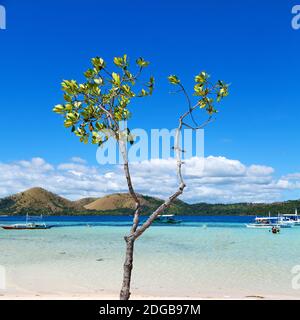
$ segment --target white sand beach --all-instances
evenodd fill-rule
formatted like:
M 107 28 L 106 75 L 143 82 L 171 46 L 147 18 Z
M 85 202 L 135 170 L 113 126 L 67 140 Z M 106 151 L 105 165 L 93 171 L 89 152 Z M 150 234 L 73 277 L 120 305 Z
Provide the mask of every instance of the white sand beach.
M 300 241 L 300 229 L 289 230 L 276 237 L 267 232 L 246 229 L 242 226 L 234 227 L 222 227 L 209 228 L 193 227 L 154 227 L 137 242 L 136 247 L 132 286 L 132 299 L 300 299 L 300 290 L 292 289 L 292 267 L 300 262 L 298 252 Z M 77 227 L 55 228 L 50 230 L 33 232 L 15 231 L 10 232 L 0 231 L 0 265 L 4 266 L 6 271 L 6 290 L 0 290 L 0 299 L 118 299 L 122 275 L 124 248 L 123 234 L 128 230 L 124 227 L 102 226 L 104 227 Z

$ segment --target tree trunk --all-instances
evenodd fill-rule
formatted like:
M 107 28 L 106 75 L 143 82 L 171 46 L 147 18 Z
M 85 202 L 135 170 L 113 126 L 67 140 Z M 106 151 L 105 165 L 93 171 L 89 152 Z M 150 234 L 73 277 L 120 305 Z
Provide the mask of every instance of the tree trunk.
M 128 161 L 126 143 L 121 138 L 119 141 L 119 146 L 123 157 L 124 163 L 124 169 L 125 175 L 127 182 L 129 193 L 134 201 L 135 203 L 135 210 L 133 218 L 133 222 L 132 227 L 130 232 L 130 236 L 125 236 L 126 247 L 126 251 L 125 260 L 123 268 L 124 269 L 123 274 L 123 280 L 121 289 L 120 294 L 120 300 L 129 300 L 130 296 L 130 290 L 131 278 L 133 266 L 133 258 L 135 237 L 132 236 L 138 227 L 141 208 L 140 201 L 134 190 L 132 183 L 131 178 Z
M 131 196 L 135 202 L 135 210 L 134 214 L 133 223 L 129 236 L 125 236 L 126 246 L 126 253 L 125 260 L 123 268 L 123 280 L 122 287 L 120 293 L 120 300 L 129 300 L 130 296 L 130 288 L 133 265 L 133 257 L 135 240 L 141 236 L 152 224 L 155 219 L 172 203 L 183 193 L 185 186 L 181 173 L 181 169 L 182 163 L 179 148 L 180 131 L 182 126 L 182 119 L 180 119 L 180 125 L 177 131 L 175 140 L 176 144 L 175 150 L 177 155 L 177 164 L 178 174 L 180 181 L 180 185 L 177 191 L 168 199 L 153 213 L 150 216 L 142 225 L 142 226 L 138 228 L 141 207 L 140 202 L 136 194 L 132 185 L 131 177 L 128 162 L 126 146 L 123 140 L 120 140 L 119 143 L 120 148 L 124 161 L 124 170 L 128 186 L 129 192 Z
M 131 278 L 133 266 L 133 259 L 134 245 L 135 239 L 133 238 L 125 237 L 126 245 L 126 255 L 124 265 L 123 281 L 121 290 L 120 295 L 120 300 L 129 300 L 130 296 L 130 290 Z

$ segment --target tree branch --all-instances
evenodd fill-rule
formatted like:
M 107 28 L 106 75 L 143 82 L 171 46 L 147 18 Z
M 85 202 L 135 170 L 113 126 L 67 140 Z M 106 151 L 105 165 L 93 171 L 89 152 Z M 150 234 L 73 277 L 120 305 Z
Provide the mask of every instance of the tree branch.
M 183 163 L 181 154 L 183 150 L 180 148 L 180 144 L 182 128 L 186 126 L 193 130 L 197 130 L 203 128 L 213 120 L 211 115 L 202 125 L 198 125 L 198 123 L 196 127 L 193 127 L 183 122 L 188 115 L 192 115 L 193 111 L 199 106 L 199 102 L 195 106 L 191 106 L 190 100 L 183 86 L 180 84 L 181 87 L 184 91 L 188 99 L 189 103 L 189 110 L 184 113 L 179 119 L 179 123 L 178 127 L 176 131 L 175 140 L 175 144 L 174 149 L 176 153 L 177 165 L 177 174 L 179 182 L 179 186 L 177 191 L 166 200 L 162 205 L 158 207 L 156 211 L 154 211 L 144 223 L 138 228 L 128 236 L 126 237 L 126 241 L 136 240 L 149 228 L 157 217 L 164 212 L 164 210 L 170 206 L 179 196 L 183 194 L 186 185 L 183 178 L 182 171 L 182 167 Z
M 126 178 L 129 192 L 132 198 L 135 202 L 135 210 L 134 214 L 133 223 L 130 234 L 133 234 L 137 229 L 139 222 L 141 208 L 141 204 L 139 199 L 137 195 L 134 190 L 132 182 L 131 177 L 128 160 L 126 143 L 128 142 L 122 137 L 119 140 L 119 145 L 122 156 L 123 157 L 124 165 L 123 165 Z
M 193 116 L 192 111 L 192 105 L 191 100 L 185 89 L 185 87 L 180 83 L 178 83 L 178 84 L 182 90 L 182 91 L 184 94 L 187 100 L 189 108 L 190 114 L 192 120 L 195 125 L 195 126 L 199 126 L 198 125 Z

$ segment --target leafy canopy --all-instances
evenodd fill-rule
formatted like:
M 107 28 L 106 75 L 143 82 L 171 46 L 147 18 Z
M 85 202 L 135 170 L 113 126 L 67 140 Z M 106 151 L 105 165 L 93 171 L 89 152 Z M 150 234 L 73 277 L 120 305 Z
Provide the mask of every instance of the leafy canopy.
M 192 112 L 196 107 L 200 107 L 201 109 L 205 109 L 210 116 L 219 111 L 215 107 L 215 103 L 220 102 L 223 98 L 228 96 L 229 92 L 229 85 L 220 80 L 219 80 L 214 84 L 209 81 L 210 77 L 204 70 L 195 76 L 194 95 L 198 98 L 198 100 L 195 106 L 191 107 Z M 167 78 L 171 84 L 179 86 L 185 93 L 185 90 L 179 78 L 175 75 L 171 75 Z
M 128 129 L 122 131 L 118 122 L 128 120 L 130 116 L 129 106 L 132 99 L 146 97 L 152 94 L 154 87 L 154 79 L 151 75 L 147 83 L 139 83 L 142 72 L 150 63 L 141 57 L 136 60 L 135 74 L 129 67 L 129 60 L 126 54 L 121 57 L 114 57 L 113 62 L 116 69 L 112 72 L 107 69 L 106 63 L 103 58 L 97 57 L 91 59 L 91 67 L 84 72 L 85 82 L 79 83 L 75 80 L 65 80 L 61 83 L 64 94 L 64 103 L 56 105 L 52 111 L 64 117 L 64 126 L 71 129 L 74 134 L 79 137 L 80 141 L 87 144 L 89 141 L 100 146 L 112 136 L 119 141 L 121 136 L 131 143 L 133 143 L 133 138 Z M 214 113 L 218 112 L 215 106 L 220 101 L 229 94 L 229 85 L 220 80 L 215 83 L 210 82 L 210 76 L 204 70 L 195 76 L 194 94 L 197 98 L 197 102 L 193 107 L 186 91 L 179 78 L 175 74 L 168 77 L 170 83 L 180 87 L 182 92 L 186 95 L 189 103 L 189 115 L 197 108 L 205 109 L 211 119 Z
M 52 111 L 64 117 L 64 126 L 71 129 L 74 134 L 79 137 L 80 141 L 86 143 L 90 141 L 94 144 L 102 145 L 111 135 L 118 139 L 121 133 L 118 122 L 127 120 L 130 116 L 129 105 L 132 99 L 138 97 L 140 98 L 152 95 L 154 87 L 154 78 L 151 76 L 148 82 L 144 84 L 139 84 L 138 81 L 144 68 L 148 66 L 149 62 L 140 57 L 136 61 L 136 67 L 135 74 L 129 68 L 129 59 L 126 55 L 112 59 L 117 70 L 111 72 L 107 69 L 105 61 L 101 57 L 96 57 L 91 60 L 92 66 L 84 73 L 85 81 L 80 83 L 74 80 L 65 80 L 61 83 L 64 94 L 64 103 L 56 105 Z M 127 128 L 128 141 L 133 142 L 130 132 Z M 102 132 L 107 132 L 104 136 Z

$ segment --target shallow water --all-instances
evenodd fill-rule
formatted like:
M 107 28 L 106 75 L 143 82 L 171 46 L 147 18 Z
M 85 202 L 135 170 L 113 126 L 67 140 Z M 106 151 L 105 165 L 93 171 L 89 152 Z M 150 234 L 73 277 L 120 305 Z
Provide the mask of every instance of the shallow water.
M 135 259 L 132 290 L 136 295 L 179 297 L 195 296 L 204 297 L 289 296 L 300 298 L 300 290 L 292 289 L 292 280 L 294 276 L 291 271 L 294 266 L 300 264 L 300 226 L 281 230 L 280 234 L 274 235 L 267 230 L 247 229 L 245 223 L 251 221 L 250 217 L 182 217 L 184 223 L 174 226 L 155 226 L 148 230 L 136 244 Z M 3 294 L 15 292 L 34 295 L 55 294 L 81 295 L 86 294 L 100 295 L 104 293 L 117 295 L 121 283 L 122 267 L 124 252 L 124 236 L 128 230 L 131 217 L 75 217 L 59 218 L 53 217 L 46 222 L 57 226 L 49 230 L 17 231 L 0 230 L 0 264 L 6 268 L 7 280 L 7 289 Z M 12 218 L 1 218 L 1 223 L 11 223 Z

